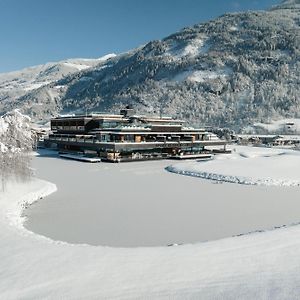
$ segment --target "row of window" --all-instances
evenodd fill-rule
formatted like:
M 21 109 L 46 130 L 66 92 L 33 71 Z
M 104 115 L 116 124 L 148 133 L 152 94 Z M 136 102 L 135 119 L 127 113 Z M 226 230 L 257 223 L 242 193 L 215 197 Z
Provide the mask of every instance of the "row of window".
M 85 129 L 85 127 L 83 126 L 54 126 L 52 125 L 51 129 L 54 130 L 58 130 L 73 131 L 84 131 Z
M 90 139 L 97 141 L 106 142 L 146 142 L 179 141 L 187 141 L 204 140 L 208 140 L 209 138 L 208 136 L 198 135 L 190 135 L 186 136 L 182 135 L 170 136 L 171 135 L 165 136 L 159 136 L 153 135 L 145 136 L 128 134 L 120 135 L 102 134 L 96 137 L 91 136 L 87 136 L 73 137 L 69 137 L 69 141 L 78 141 Z M 64 130 L 68 131 L 68 130 L 84 130 L 84 126 L 77 126 L 76 129 L 73 128 L 71 129 L 70 126 L 57 126 L 51 128 L 53 129 Z M 52 135 L 50 136 L 58 138 L 58 136 Z
M 51 125 L 56 126 L 84 126 L 84 124 L 85 124 L 83 120 L 75 121 L 58 121 L 52 120 L 51 123 Z

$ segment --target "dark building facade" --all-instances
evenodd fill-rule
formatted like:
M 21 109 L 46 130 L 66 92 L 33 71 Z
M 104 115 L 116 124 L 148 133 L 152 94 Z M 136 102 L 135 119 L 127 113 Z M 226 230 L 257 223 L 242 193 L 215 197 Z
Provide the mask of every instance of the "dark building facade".
M 99 156 L 102 160 L 114 162 L 165 158 L 186 158 L 207 155 L 213 150 L 220 151 L 224 151 L 226 146 L 226 142 L 218 139 L 208 132 L 202 129 L 197 129 L 185 126 L 183 121 L 165 117 L 160 118 L 154 117 L 140 116 L 136 115 L 133 109 L 123 109 L 119 115 L 101 114 L 94 114 L 85 116 L 58 117 L 51 120 L 51 133 L 46 140 L 46 145 L 55 145 L 61 152 L 77 152 L 93 154 Z

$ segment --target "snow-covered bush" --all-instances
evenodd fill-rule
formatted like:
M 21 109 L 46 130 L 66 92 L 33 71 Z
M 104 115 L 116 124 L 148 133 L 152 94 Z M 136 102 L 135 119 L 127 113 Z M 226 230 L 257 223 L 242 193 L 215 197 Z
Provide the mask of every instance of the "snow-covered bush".
M 4 190 L 6 181 L 13 178 L 19 180 L 25 180 L 29 179 L 31 175 L 30 160 L 30 152 L 32 148 L 33 141 L 31 135 L 30 118 L 21 114 L 17 109 L 0 117 L 0 175 L 2 190 Z

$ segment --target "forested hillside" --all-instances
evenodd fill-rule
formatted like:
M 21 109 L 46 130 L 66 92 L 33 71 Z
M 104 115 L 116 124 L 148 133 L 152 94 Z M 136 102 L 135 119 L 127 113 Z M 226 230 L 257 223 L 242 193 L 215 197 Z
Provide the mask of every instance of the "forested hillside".
M 186 119 L 192 124 L 227 126 L 237 129 L 255 122 L 266 122 L 270 120 L 291 117 L 295 118 L 300 117 L 300 0 L 289 0 L 267 11 L 249 12 L 227 14 L 209 22 L 186 28 L 161 40 L 153 41 L 139 48 L 109 59 L 103 63 L 67 76 L 49 84 L 33 90 L 12 101 L 2 101 L 1 110 L 5 111 L 9 107 L 14 106 L 21 107 L 23 111 L 37 119 L 51 116 L 61 112 L 102 111 L 116 111 L 126 104 L 131 104 L 140 112 L 154 114 L 163 114 Z

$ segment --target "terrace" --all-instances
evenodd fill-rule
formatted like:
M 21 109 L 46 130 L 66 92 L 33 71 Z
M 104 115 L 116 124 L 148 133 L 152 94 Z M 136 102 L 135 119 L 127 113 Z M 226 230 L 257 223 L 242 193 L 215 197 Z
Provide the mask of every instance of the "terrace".
M 134 115 L 132 111 L 125 110 L 122 115 L 98 115 L 82 116 L 63 118 L 56 118 L 51 121 L 51 126 L 52 132 L 46 141 L 47 145 L 55 144 L 58 149 L 62 151 L 79 152 L 94 151 L 95 155 L 110 161 L 121 161 L 125 158 L 131 158 L 132 160 L 141 159 L 178 156 L 185 157 L 188 155 L 196 155 L 207 152 L 205 146 L 224 146 L 219 151 L 226 152 L 226 142 L 215 138 L 216 137 L 202 129 L 198 129 L 183 126 L 184 122 L 180 120 L 174 120 L 167 117 L 159 118 L 140 116 Z

